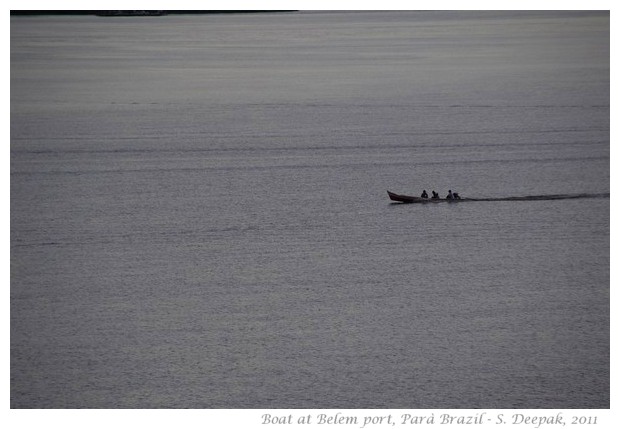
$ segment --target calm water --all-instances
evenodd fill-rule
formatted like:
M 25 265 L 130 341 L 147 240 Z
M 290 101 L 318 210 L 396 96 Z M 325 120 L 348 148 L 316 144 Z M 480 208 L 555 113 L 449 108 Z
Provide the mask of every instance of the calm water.
M 424 189 L 480 197 L 609 192 L 609 13 L 557 12 L 391 12 L 387 13 L 309 13 L 220 16 L 168 16 L 156 18 L 18 17 L 11 18 L 11 406 L 18 408 L 178 407 L 207 408 L 609 408 L 609 355 L 610 207 L 608 198 L 425 205 L 391 205 L 385 190 L 416 195 Z

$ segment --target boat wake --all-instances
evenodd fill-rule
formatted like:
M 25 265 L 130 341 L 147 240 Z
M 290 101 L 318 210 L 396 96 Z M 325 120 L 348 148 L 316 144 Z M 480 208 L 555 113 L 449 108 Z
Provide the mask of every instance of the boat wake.
M 574 199 L 591 198 L 609 198 L 610 194 L 608 193 L 581 193 L 579 194 L 562 194 L 540 195 L 535 195 L 511 197 L 480 198 L 467 198 L 468 201 L 529 201 L 552 200 Z

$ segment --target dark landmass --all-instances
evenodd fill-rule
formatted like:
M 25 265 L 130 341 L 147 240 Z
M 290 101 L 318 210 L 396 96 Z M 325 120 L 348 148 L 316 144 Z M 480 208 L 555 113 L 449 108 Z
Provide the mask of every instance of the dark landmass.
M 238 14 L 271 13 L 282 13 L 297 12 L 294 10 L 10 10 L 11 16 L 27 16 L 50 15 L 85 15 L 109 17 L 130 16 L 159 16 L 175 14 Z

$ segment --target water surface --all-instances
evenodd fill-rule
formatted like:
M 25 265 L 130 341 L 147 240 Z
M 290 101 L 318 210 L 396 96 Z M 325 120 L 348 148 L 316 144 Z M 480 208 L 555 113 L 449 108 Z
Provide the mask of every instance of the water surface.
M 609 198 L 532 201 L 492 201 L 467 204 L 406 205 L 390 203 L 385 190 L 417 196 L 423 189 L 481 198 L 552 194 L 609 193 L 609 14 L 585 12 L 374 12 L 109 18 L 87 17 L 11 17 L 11 407 L 19 408 L 609 408 Z

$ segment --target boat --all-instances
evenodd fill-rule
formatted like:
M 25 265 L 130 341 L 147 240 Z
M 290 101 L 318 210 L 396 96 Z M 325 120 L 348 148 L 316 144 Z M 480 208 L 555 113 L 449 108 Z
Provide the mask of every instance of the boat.
M 406 203 L 428 203 L 451 202 L 458 202 L 472 200 L 470 199 L 464 199 L 460 198 L 456 199 L 434 198 L 426 198 L 404 195 L 393 193 L 388 190 L 387 192 L 390 200 L 397 202 Z
M 552 200 L 572 199 L 583 198 L 609 198 L 610 194 L 609 193 L 575 194 L 563 194 L 541 195 L 534 195 L 511 197 L 476 198 L 458 198 L 454 199 L 438 198 L 425 198 L 405 195 L 393 193 L 388 190 L 387 192 L 390 199 L 395 202 L 406 203 L 433 203 L 448 202 L 452 203 L 461 202 L 471 202 L 475 201 L 479 202 L 502 201 L 529 201 Z

